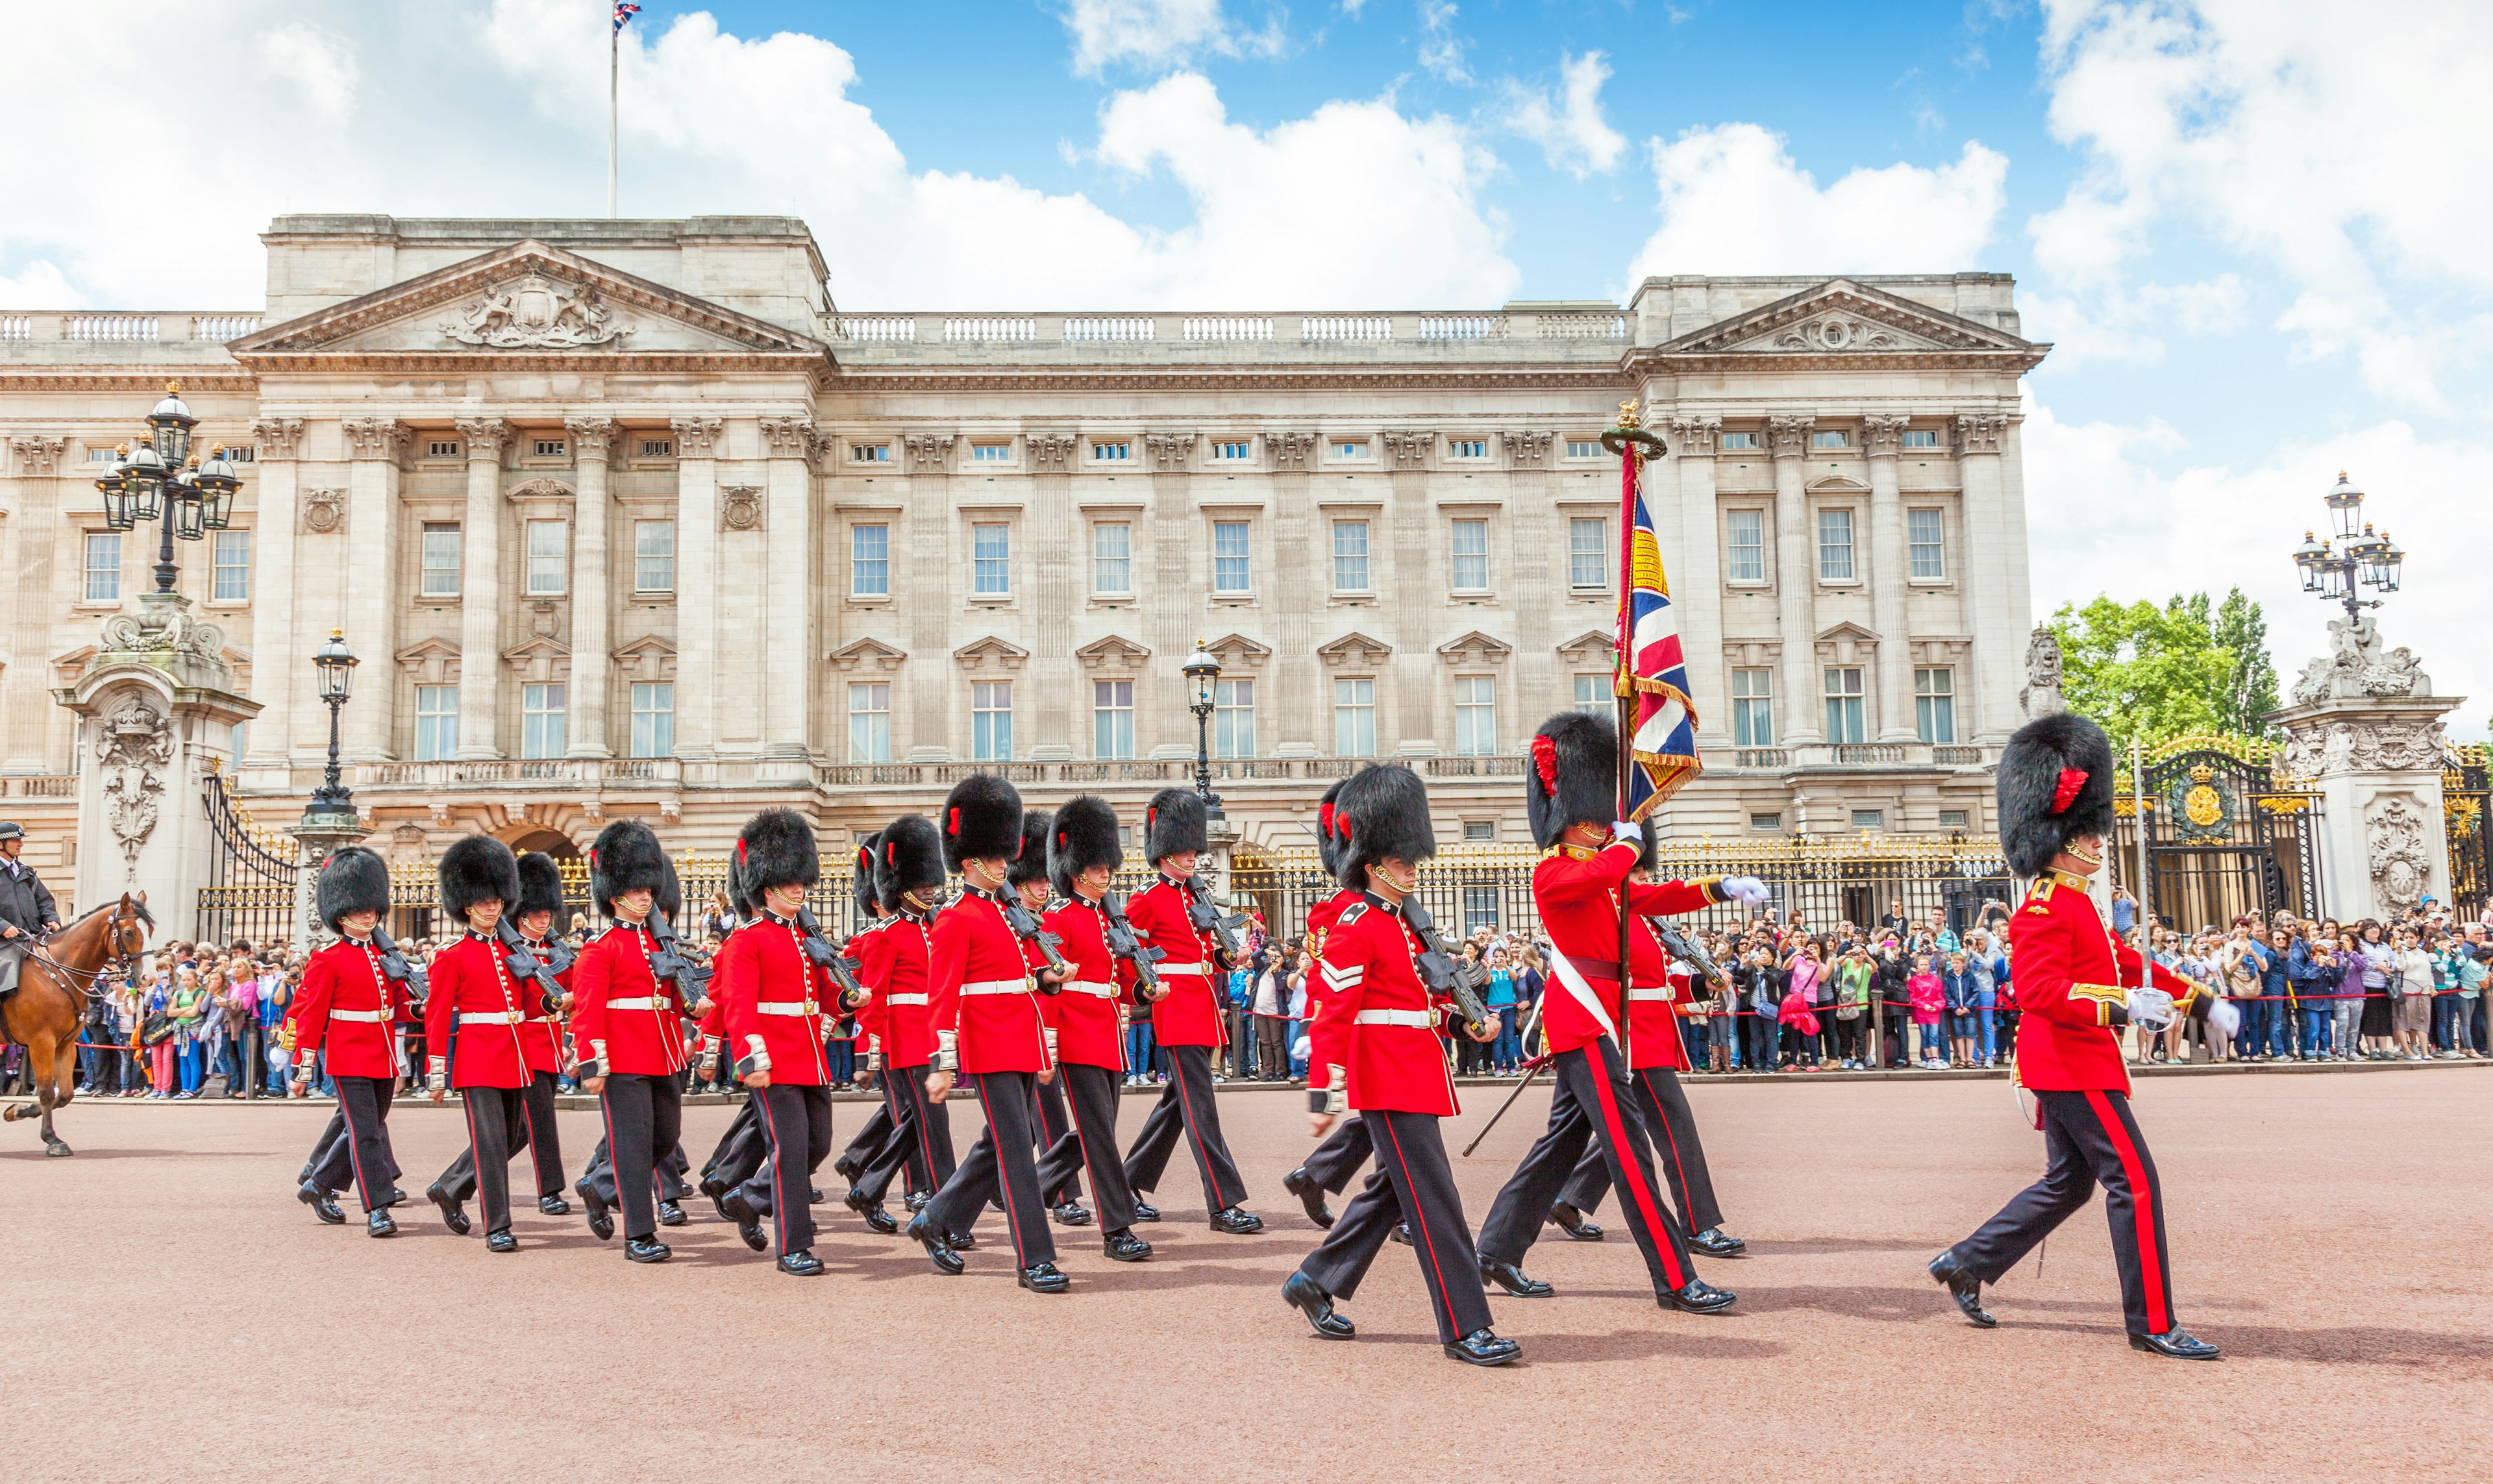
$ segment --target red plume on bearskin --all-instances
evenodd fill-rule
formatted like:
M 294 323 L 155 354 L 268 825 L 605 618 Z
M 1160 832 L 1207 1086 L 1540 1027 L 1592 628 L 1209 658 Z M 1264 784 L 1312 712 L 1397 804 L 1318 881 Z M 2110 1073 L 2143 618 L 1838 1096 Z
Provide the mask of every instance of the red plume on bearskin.
M 2114 757 L 2109 739 L 2097 723 L 2074 713 L 2061 713 L 2030 721 L 2012 735 L 2003 750 L 1997 777 L 1997 799 L 2003 853 L 2012 872 L 2025 878 L 2041 875 L 2073 837 L 2085 834 L 2110 835 L 2114 828 Z
M 1003 778 L 984 773 L 971 775 L 954 786 L 945 804 L 944 856 L 946 867 L 957 872 L 968 859 L 1012 859 L 1020 849 L 1022 804 L 1016 788 Z
M 1557 843 L 1569 827 L 1580 823 L 1607 824 L 1617 817 L 1619 785 L 1617 734 L 1611 720 L 1600 714 L 1570 710 L 1552 716 L 1536 731 L 1532 744 L 1534 768 L 1526 780 L 1527 816 L 1537 845 L 1546 849 Z

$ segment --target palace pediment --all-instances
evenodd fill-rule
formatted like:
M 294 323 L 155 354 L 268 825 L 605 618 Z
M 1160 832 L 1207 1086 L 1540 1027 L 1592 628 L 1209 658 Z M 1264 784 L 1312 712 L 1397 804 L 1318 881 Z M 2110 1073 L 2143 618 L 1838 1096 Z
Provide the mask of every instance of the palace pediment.
M 282 366 L 296 358 L 442 361 L 468 365 L 507 358 L 586 362 L 782 357 L 827 363 L 828 347 L 822 341 L 531 238 L 265 329 L 227 347 L 244 365 Z
M 2045 347 L 2019 337 L 1851 280 L 1839 278 L 1667 341 L 1650 353 L 1661 356 L 1735 354 L 1841 356 L 1888 355 L 1904 352 L 2001 352 L 2036 355 Z

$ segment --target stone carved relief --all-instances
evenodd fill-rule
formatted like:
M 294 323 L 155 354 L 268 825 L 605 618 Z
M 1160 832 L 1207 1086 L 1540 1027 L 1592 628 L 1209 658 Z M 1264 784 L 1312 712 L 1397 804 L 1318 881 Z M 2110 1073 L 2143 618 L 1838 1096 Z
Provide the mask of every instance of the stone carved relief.
M 2309 778 L 2350 770 L 2367 771 L 2438 770 L 2444 757 L 2446 726 L 2439 721 L 2385 720 L 2371 722 L 2335 722 L 2325 727 L 2307 727 L 2289 736 L 2283 760 L 2292 776 Z
M 615 321 L 592 285 L 566 286 L 534 273 L 507 282 L 491 285 L 453 321 L 439 325 L 440 334 L 462 344 L 495 348 L 570 348 L 613 343 L 634 333 L 632 327 Z
M 717 441 L 725 425 L 723 418 L 676 418 L 670 424 L 676 437 L 678 458 L 714 458 Z
M 1798 457 L 1806 455 L 1810 432 L 1815 429 L 1815 415 L 1772 415 L 1766 420 L 1771 454 L 1775 457 Z
M 1175 472 L 1184 470 L 1197 438 L 1197 434 L 1166 434 L 1147 433 L 1144 438 L 1146 449 L 1156 471 Z
M 1900 455 L 1903 435 L 1910 421 L 1909 416 L 1901 414 L 1869 414 L 1861 419 L 1861 436 L 1866 454 L 1872 457 Z
M 2048 626 L 2038 624 L 2030 635 L 2026 657 L 2027 684 L 2017 693 L 2021 713 L 2027 720 L 2065 713 L 2068 709 L 2061 689 L 2063 660 L 2057 638 Z
M 1861 351 L 1893 349 L 1910 345 L 1921 349 L 1919 341 L 1910 341 L 1878 324 L 1838 312 L 1811 319 L 1776 335 L 1772 342 L 1774 349 L 1811 351 Z
M 1671 435 L 1668 441 L 1672 451 L 1682 456 L 1712 456 L 1718 452 L 1722 424 L 1719 418 L 1683 416 L 1670 419 Z
M 603 461 L 611 458 L 615 441 L 619 432 L 618 425 L 611 418 L 572 418 L 564 420 L 564 427 L 572 441 L 574 458 L 581 460 Z
M 251 425 L 255 448 L 255 458 L 261 461 L 295 459 L 298 455 L 305 422 L 300 418 L 270 418 L 257 420 Z
M 1392 467 L 1399 469 L 1416 469 L 1425 467 L 1427 459 L 1436 443 L 1436 434 L 1431 431 L 1388 431 L 1381 434 Z
M 304 492 L 301 507 L 301 529 L 308 534 L 331 534 L 344 531 L 346 527 L 348 504 L 346 491 L 331 489 L 318 489 Z
M 406 427 L 395 419 L 381 418 L 349 418 L 342 420 L 341 426 L 347 442 L 350 457 L 356 460 L 395 459 L 408 437 Z
M 2432 857 L 2427 842 L 2427 815 L 2412 800 L 2403 796 L 2389 796 L 2376 802 L 2365 817 L 2366 853 L 2377 906 L 2399 913 L 2418 905 L 2431 883 Z
M 912 472 L 943 472 L 956 440 L 949 434 L 908 434 L 903 440 Z
M 731 531 L 752 531 L 764 528 L 765 505 L 761 487 L 734 486 L 720 490 L 721 529 Z
M 2009 420 L 2003 414 L 1960 414 L 1954 421 L 1956 452 L 1959 457 L 1980 454 L 1996 455 L 2001 452 L 2001 441 Z
M 2405 646 L 2386 651 L 2374 618 L 2362 613 L 2352 620 L 2328 620 L 2329 652 L 2309 662 L 2294 688 L 2293 699 L 2298 705 L 2347 697 L 2430 696 L 2429 679 L 2420 671 L 2418 659 Z
M 1314 434 L 1306 432 L 1277 432 L 1267 435 L 1266 442 L 1277 469 L 1307 469 L 1315 444 Z
M 1026 434 L 1025 442 L 1030 454 L 1032 466 L 1036 471 L 1064 472 L 1074 453 L 1077 440 L 1072 435 L 1056 433 Z
M 97 754 L 102 772 L 106 825 L 124 856 L 128 877 L 135 882 L 136 860 L 159 821 L 173 747 L 169 720 L 140 696 L 131 693 L 106 714 L 98 739 Z
M 170 652 L 195 658 L 222 668 L 226 638 L 223 626 L 177 611 L 160 620 L 149 612 L 124 613 L 110 615 L 102 626 L 101 648 L 107 652 Z
M 1501 432 L 1500 438 L 1516 467 L 1537 467 L 1542 464 L 1553 443 L 1554 435 L 1548 431 L 1524 430 Z
M 515 436 L 515 430 L 509 422 L 499 419 L 466 419 L 454 421 L 454 427 L 464 443 L 466 457 L 469 462 L 485 461 L 498 462 L 503 449 Z
M 809 418 L 793 416 L 789 417 L 765 417 L 758 420 L 771 458 L 801 458 L 807 456 L 815 426 Z
M 11 446 L 15 454 L 18 472 L 29 477 L 52 476 L 57 473 L 59 457 L 66 447 L 67 439 L 25 436 L 11 439 Z

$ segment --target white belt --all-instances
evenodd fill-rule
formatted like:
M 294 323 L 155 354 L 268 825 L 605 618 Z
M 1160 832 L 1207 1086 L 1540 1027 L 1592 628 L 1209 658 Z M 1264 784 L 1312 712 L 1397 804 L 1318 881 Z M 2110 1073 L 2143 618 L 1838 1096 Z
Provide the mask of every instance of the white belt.
M 525 1019 L 519 1011 L 504 1011 L 504 1012 L 460 1013 L 457 1019 L 459 1024 L 519 1024 Z
M 885 1003 L 888 1005 L 907 1005 L 923 1006 L 929 1004 L 929 995 L 922 993 L 903 993 L 885 995 Z
M 1157 971 L 1162 977 L 1173 974 L 1187 975 L 1207 975 L 1210 971 L 1209 965 L 1200 962 L 1178 964 L 1161 963 L 1156 965 Z
M 607 1010 L 643 1010 L 655 1011 L 672 1007 L 672 1001 L 666 998 L 651 996 L 639 996 L 609 999 L 606 1003 Z
M 1420 1028 L 1434 1028 L 1438 1024 L 1438 1014 L 1432 1011 L 1395 1010 L 1390 1009 L 1365 1009 L 1356 1014 L 1354 1024 L 1373 1024 L 1394 1025 Z
M 1672 1000 L 1674 996 L 1669 989 L 1659 987 L 1634 987 L 1629 991 L 1628 999 L 1633 1002 L 1667 1002 Z
M 1109 998 L 1114 998 L 1119 991 L 1113 983 L 1107 983 L 1076 980 L 1064 982 L 1060 987 L 1065 991 Z
M 817 1002 L 809 1001 L 790 1002 L 758 1002 L 755 1008 L 759 1015 L 795 1017 L 820 1014 Z
M 370 1010 L 332 1009 L 327 1018 L 333 1022 L 346 1022 L 372 1024 L 382 1024 L 385 1020 L 384 1012 Z
M 1031 993 L 1032 987 L 1031 980 L 1024 979 L 971 982 L 960 985 L 958 993 L 963 996 Z

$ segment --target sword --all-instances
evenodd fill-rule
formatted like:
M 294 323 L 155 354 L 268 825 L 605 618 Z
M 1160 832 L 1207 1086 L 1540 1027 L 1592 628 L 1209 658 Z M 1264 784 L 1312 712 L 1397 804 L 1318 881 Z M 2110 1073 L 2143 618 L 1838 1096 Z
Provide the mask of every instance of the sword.
M 1550 1056 L 1545 1055 L 1530 1059 L 1526 1064 L 1526 1073 L 1494 1114 L 1461 1152 L 1462 1157 L 1469 1157 L 1524 1090 L 1547 1064 Z M 1546 998 L 1534 1003 L 1531 1015 L 1521 1034 L 1521 1039 L 1527 1046 L 1539 1027 L 1542 1008 L 1546 1002 Z

